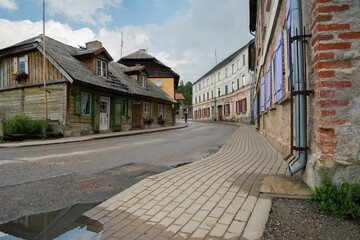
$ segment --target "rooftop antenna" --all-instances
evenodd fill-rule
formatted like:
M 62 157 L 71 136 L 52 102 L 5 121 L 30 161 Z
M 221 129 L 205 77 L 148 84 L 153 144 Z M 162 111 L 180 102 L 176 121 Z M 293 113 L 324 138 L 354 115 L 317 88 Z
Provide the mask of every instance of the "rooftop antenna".
M 46 80 L 46 57 L 45 38 L 45 0 L 43 0 L 43 75 L 44 91 L 45 109 L 45 120 L 49 119 L 48 118 L 47 103 L 47 97 Z
M 122 57 L 122 51 L 124 42 L 123 41 L 123 32 L 121 32 L 121 59 Z

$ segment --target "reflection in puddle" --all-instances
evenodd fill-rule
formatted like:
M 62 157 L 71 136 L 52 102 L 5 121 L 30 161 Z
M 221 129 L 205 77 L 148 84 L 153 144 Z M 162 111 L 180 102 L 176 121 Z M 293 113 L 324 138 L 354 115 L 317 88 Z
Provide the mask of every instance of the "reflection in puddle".
M 59 210 L 46 213 L 27 216 L 5 224 L 0 225 L 0 240 L 25 239 L 36 239 L 40 240 L 59 239 L 57 240 L 83 239 L 96 240 L 101 238 L 103 229 L 103 225 L 97 221 L 88 218 L 81 215 L 84 213 L 99 204 L 90 203 L 92 204 L 79 204 Z

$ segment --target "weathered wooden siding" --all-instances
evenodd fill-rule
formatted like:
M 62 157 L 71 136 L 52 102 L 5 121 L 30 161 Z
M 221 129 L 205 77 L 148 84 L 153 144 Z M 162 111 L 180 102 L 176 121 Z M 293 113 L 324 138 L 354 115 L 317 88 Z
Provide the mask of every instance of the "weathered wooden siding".
M 167 121 L 171 121 L 172 119 L 172 107 L 169 105 L 164 105 L 165 111 L 164 109 L 165 113 L 165 117 Z
M 42 82 L 43 66 L 43 55 L 38 51 L 34 51 L 27 54 L 28 58 L 28 71 L 29 75 L 28 79 L 19 82 L 13 79 L 11 74 L 15 72 L 15 70 L 13 65 L 14 57 L 4 58 L 0 65 L 0 88 L 11 87 L 15 87 L 19 85 L 37 83 Z M 49 60 L 46 59 L 46 79 L 51 80 L 64 78 L 64 77 Z
M 35 87 L 31 88 L 25 88 L 24 110 L 24 114 L 31 117 L 35 119 L 44 119 L 45 115 L 45 104 L 43 87 Z M 59 120 L 62 124 L 63 112 L 63 84 L 54 84 L 46 86 L 49 91 L 47 94 L 47 102 L 48 118 L 52 120 Z
M 16 115 L 21 114 L 21 98 L 22 90 L 20 89 L 15 89 L 17 90 L 1 91 L 0 92 L 0 117 L 10 117 Z
M 90 116 L 80 115 L 75 115 L 75 96 L 72 94 L 70 94 L 69 100 L 69 122 L 72 123 L 83 123 L 92 124 L 93 120 L 92 119 L 92 111 Z M 82 93 L 80 92 L 82 91 L 86 92 L 93 93 L 92 91 L 88 89 L 84 89 L 77 86 L 71 86 L 70 89 L 70 93 L 73 91 L 74 91 L 78 94 Z

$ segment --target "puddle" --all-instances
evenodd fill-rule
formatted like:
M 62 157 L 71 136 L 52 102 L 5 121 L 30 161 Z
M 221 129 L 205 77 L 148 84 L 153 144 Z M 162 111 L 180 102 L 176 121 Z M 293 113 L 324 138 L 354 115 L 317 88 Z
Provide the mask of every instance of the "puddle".
M 191 163 L 193 162 L 184 162 L 182 163 L 177 164 L 170 166 L 173 168 L 177 168 Z
M 88 218 L 82 215 L 89 210 L 99 204 L 97 203 L 89 203 L 87 204 L 77 204 L 73 206 L 50 212 L 22 217 L 16 220 L 0 225 L 0 240 L 15 240 L 19 239 L 38 240 L 49 240 L 53 239 L 62 240 L 79 239 L 96 240 L 100 239 L 103 231 L 103 225 L 97 221 Z

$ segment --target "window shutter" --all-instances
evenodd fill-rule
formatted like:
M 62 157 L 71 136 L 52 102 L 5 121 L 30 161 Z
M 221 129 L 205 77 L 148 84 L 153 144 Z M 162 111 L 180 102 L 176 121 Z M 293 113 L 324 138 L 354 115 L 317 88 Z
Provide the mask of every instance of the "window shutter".
M 93 129 L 95 132 L 99 132 L 100 111 L 99 110 L 99 95 L 95 94 L 94 93 L 92 100 L 93 98 L 93 105 L 92 103 L 93 108 L 93 112 L 92 110 L 93 116 Z
M 254 118 L 257 118 L 257 98 L 256 96 L 254 103 L 254 108 L 253 106 L 254 110 Z
M 118 97 L 115 97 L 114 100 L 114 109 L 113 111 L 114 125 L 113 127 L 114 131 L 121 131 L 121 115 L 122 103 L 122 99 Z
M 283 62 L 282 43 L 282 33 L 280 33 L 276 42 L 275 49 L 274 59 L 275 61 L 274 72 L 275 70 L 274 79 L 274 97 L 275 103 L 282 97 L 283 93 L 282 94 L 283 84 Z
M 81 115 L 81 95 L 80 93 L 76 93 L 74 97 L 74 115 Z
M 28 55 L 26 55 L 24 56 L 25 60 L 25 73 L 28 74 L 29 74 L 28 59 Z
M 244 102 L 244 111 L 246 114 L 247 110 L 247 100 L 245 97 Z
M 271 60 L 268 64 L 267 68 L 266 79 L 266 108 L 269 108 L 271 104 Z
M 263 77 L 261 78 L 260 87 L 260 100 L 261 108 L 261 112 L 265 111 L 265 77 Z
M 291 44 L 290 40 L 291 32 L 291 5 L 290 0 L 288 0 L 286 8 L 286 13 L 287 31 L 287 37 L 286 35 L 287 41 L 287 50 L 288 64 L 289 82 L 289 90 L 292 90 L 290 89 L 291 85 L 292 73 L 291 74 L 293 61 L 292 59 Z
M 19 58 L 15 57 L 13 59 L 13 69 L 12 69 L 14 74 L 15 73 L 18 71 L 18 65 L 17 67 L 18 63 L 18 59 Z

